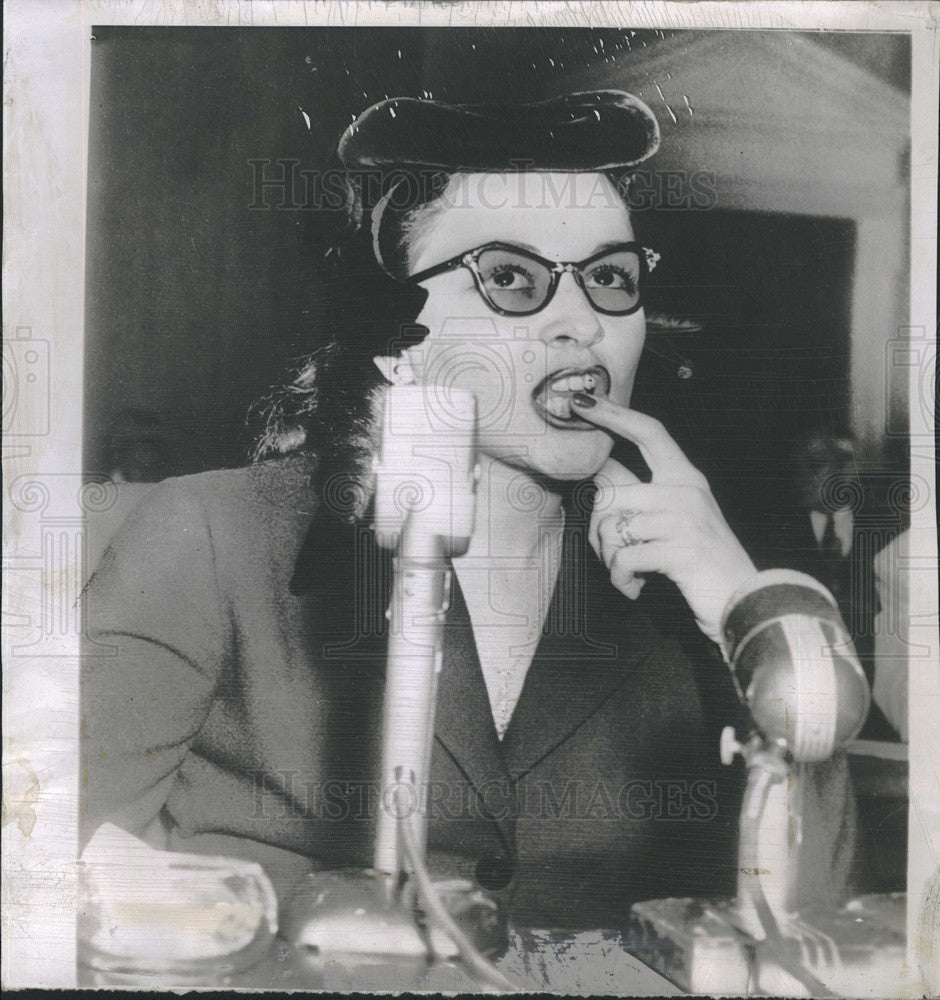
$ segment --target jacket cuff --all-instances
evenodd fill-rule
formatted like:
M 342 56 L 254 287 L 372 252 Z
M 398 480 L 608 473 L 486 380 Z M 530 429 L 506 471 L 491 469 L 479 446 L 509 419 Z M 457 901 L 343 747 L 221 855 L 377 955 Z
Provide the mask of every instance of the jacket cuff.
M 727 663 L 733 667 L 739 653 L 754 632 L 772 620 L 785 615 L 808 615 L 837 624 L 840 630 L 844 628 L 836 600 L 825 586 L 808 574 L 788 569 L 770 569 L 757 572 L 740 586 L 728 600 L 720 620 L 721 650 Z

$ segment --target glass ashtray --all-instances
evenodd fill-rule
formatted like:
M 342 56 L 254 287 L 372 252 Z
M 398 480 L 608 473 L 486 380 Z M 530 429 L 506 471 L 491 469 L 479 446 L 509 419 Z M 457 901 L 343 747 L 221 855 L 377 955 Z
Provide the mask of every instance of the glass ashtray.
M 258 864 L 220 857 L 206 857 L 158 851 L 125 834 L 126 851 L 120 839 L 112 838 L 107 850 L 87 851 L 80 863 L 82 870 L 83 913 L 79 922 L 78 959 L 84 967 L 117 976 L 168 976 L 180 980 L 197 979 L 210 971 L 214 977 L 249 968 L 269 947 L 277 930 L 277 902 L 271 883 Z

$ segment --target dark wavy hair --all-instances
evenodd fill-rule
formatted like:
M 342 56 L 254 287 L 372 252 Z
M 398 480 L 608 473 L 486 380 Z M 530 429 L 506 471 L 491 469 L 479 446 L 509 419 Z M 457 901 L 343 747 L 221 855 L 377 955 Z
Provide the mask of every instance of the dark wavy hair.
M 318 286 L 324 292 L 327 338 L 316 348 L 298 360 L 286 380 L 252 405 L 247 419 L 252 442 L 249 455 L 253 463 L 302 452 L 313 459 L 321 475 L 345 475 L 366 484 L 378 442 L 382 389 L 389 384 L 372 360 L 377 354 L 396 355 L 407 345 L 419 342 L 428 331 L 414 323 L 427 293 L 392 276 L 405 277 L 410 253 L 429 219 L 446 207 L 440 199 L 452 175 L 439 171 L 410 186 L 411 198 L 403 204 L 390 201 L 384 208 L 381 230 L 383 269 L 375 258 L 370 220 L 377 202 L 392 190 L 397 180 L 394 174 L 377 177 L 345 170 L 335 159 L 330 168 L 333 188 L 342 186 L 342 204 L 310 213 L 306 220 L 306 243 L 313 258 Z

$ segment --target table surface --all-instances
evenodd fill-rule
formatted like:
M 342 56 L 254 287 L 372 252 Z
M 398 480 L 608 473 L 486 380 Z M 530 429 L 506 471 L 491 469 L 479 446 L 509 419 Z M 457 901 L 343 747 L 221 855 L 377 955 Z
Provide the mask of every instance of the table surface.
M 147 986 L 154 988 L 181 987 L 205 987 L 254 990 L 319 990 L 335 992 L 480 992 L 480 987 L 457 963 L 445 962 L 430 967 L 425 963 L 406 960 L 367 961 L 360 956 L 345 961 L 312 959 L 277 937 L 257 963 L 242 972 L 196 981 L 176 982 L 169 975 L 132 981 L 127 977 L 115 978 L 86 969 L 79 972 L 80 987 Z M 534 929 L 512 931 L 509 951 L 495 964 L 524 993 L 538 992 L 635 996 L 679 996 L 684 992 L 628 952 L 620 932 L 604 930 L 571 932 Z
M 495 964 L 523 992 L 646 996 L 683 995 L 681 990 L 626 951 L 620 932 L 610 931 L 553 932 L 549 930 L 513 931 L 508 952 Z M 255 967 L 231 978 L 231 987 L 263 989 L 322 989 L 359 992 L 401 990 L 456 992 L 479 991 L 479 987 L 458 964 L 447 962 L 430 967 L 404 960 L 392 962 L 351 964 L 310 960 L 279 940 Z

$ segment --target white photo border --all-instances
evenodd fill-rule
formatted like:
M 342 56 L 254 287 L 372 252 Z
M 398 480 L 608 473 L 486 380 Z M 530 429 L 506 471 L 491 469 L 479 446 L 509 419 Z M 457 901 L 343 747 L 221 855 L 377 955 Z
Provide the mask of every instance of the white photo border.
M 934 484 L 933 400 L 922 400 L 923 388 L 935 385 L 938 37 L 940 3 L 793 2 L 631 3 L 600 2 L 402 3 L 209 0 L 6 0 L 4 43 L 4 390 L 3 821 L 2 982 L 6 988 L 75 986 L 75 945 L 79 711 L 77 599 L 82 578 L 82 511 L 102 501 L 92 487 L 82 487 L 83 333 L 89 82 L 93 24 L 184 26 L 415 26 L 438 27 L 534 26 L 688 29 L 818 29 L 909 33 L 912 39 L 911 274 L 910 325 L 924 331 L 925 358 L 910 370 L 911 475 Z M 929 646 L 932 654 L 910 678 L 910 797 L 908 899 L 908 965 L 916 971 L 930 922 L 940 930 L 940 914 L 925 912 L 922 903 L 929 883 L 940 900 L 940 642 L 937 629 L 937 547 L 935 503 L 912 512 L 911 641 Z M 58 546 L 55 573 L 48 572 L 49 545 Z M 35 641 L 36 622 L 53 622 Z

